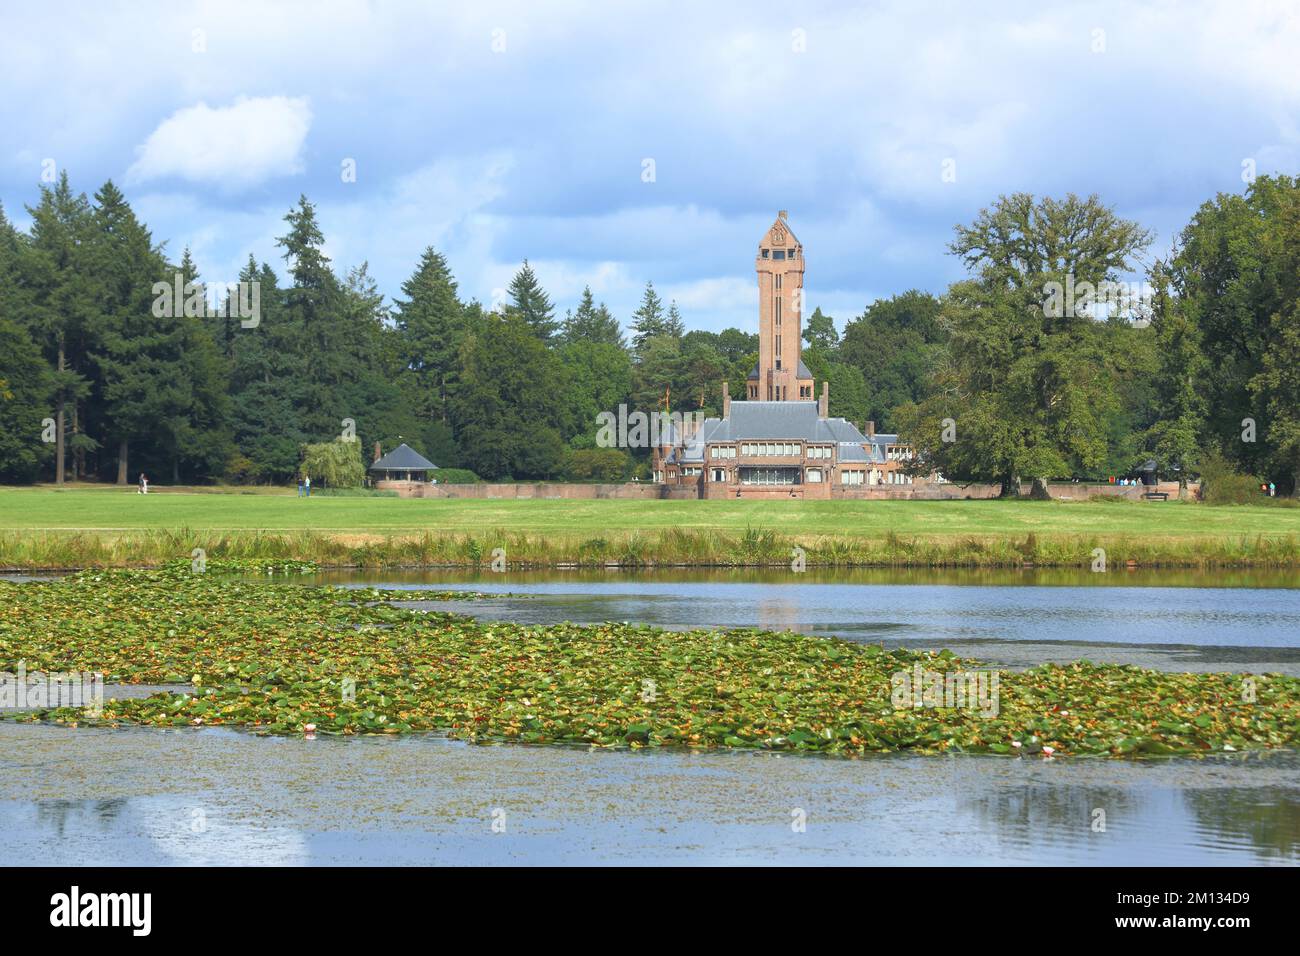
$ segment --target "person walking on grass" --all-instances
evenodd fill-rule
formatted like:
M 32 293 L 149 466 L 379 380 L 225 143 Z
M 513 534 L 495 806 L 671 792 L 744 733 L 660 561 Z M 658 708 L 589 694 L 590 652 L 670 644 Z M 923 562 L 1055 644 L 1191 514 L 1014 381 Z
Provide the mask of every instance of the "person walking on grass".
M 148 480 L 146 475 L 142 472 L 139 477 L 139 485 L 138 494 L 148 494 Z
M 304 479 L 305 493 L 306 497 L 310 497 L 311 493 L 311 480 L 308 474 Z
M 302 475 L 300 474 L 297 480 L 297 496 L 301 498 L 304 496 L 304 480 Z

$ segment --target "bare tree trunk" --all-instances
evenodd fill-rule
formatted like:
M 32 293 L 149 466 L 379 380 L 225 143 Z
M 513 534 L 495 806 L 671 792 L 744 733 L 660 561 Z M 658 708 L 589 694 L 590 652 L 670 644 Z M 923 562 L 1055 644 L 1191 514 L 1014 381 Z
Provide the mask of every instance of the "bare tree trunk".
M 128 443 L 126 439 L 122 439 L 119 444 L 118 461 L 118 471 L 117 484 L 125 486 L 128 482 Z
M 75 448 L 72 455 L 72 480 L 75 482 L 80 480 L 84 470 L 83 466 L 84 462 L 84 451 Z M 75 438 L 79 433 L 79 426 L 78 403 L 74 400 L 72 404 L 72 434 Z
M 56 431 L 56 484 L 61 485 L 65 483 L 65 440 L 64 431 L 65 403 L 62 378 L 60 375 L 60 387 L 57 408 Z M 58 351 L 57 367 L 61 374 L 65 369 L 65 353 L 62 339 L 60 336 Z
M 1000 498 L 1010 498 L 1019 497 L 1020 482 L 1018 476 L 1008 475 L 1001 478 L 1001 485 L 999 495 Z
M 1052 500 L 1047 485 L 1047 480 L 1043 478 L 1035 477 L 1032 481 L 1030 497 L 1035 500 Z

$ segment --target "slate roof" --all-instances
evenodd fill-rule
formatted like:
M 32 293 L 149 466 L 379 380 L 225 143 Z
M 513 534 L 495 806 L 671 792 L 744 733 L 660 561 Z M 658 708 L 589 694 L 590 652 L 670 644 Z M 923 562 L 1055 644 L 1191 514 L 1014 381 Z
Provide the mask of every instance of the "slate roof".
M 885 445 L 896 442 L 898 436 L 879 434 L 868 438 L 853 424 L 842 418 L 819 418 L 817 401 L 750 401 L 731 401 L 729 418 L 707 418 L 696 435 L 682 447 L 673 449 L 667 460 L 681 464 L 703 463 L 705 445 L 723 442 L 748 441 L 794 441 L 834 443 L 838 446 L 837 459 L 842 462 L 885 462 Z
M 797 378 L 802 379 L 809 379 L 813 378 L 812 374 L 804 362 L 801 357 L 798 365 Z M 747 377 L 747 380 L 755 380 L 759 379 L 759 367 L 757 363 L 754 368 Z
M 420 455 L 404 443 L 379 459 L 369 466 L 369 470 L 380 471 L 419 471 L 436 470 L 437 466 Z

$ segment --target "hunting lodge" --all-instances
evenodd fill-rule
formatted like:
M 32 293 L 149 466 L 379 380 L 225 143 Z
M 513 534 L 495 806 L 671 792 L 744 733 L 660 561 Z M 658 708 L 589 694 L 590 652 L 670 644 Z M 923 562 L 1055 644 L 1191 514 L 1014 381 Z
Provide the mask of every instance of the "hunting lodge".
M 870 420 L 861 428 L 841 417 L 829 417 L 829 385 L 825 381 L 815 397 L 813 376 L 801 359 L 804 250 L 787 224 L 787 213 L 783 210 L 761 240 L 755 261 L 759 288 L 759 361 L 748 377 L 745 401 L 731 401 L 727 382 L 722 382 L 722 417 L 704 419 L 691 434 L 668 433 L 653 454 L 654 481 L 682 489 L 694 487 L 701 498 L 770 497 L 822 498 L 851 497 L 875 485 L 910 485 L 914 481 L 902 468 L 914 457 L 911 447 L 900 443 L 897 435 L 878 434 Z

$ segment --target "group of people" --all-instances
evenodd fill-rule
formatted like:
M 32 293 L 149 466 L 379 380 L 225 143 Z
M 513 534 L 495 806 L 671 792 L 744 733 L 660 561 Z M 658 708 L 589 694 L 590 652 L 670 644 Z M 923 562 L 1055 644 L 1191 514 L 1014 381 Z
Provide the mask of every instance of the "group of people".
M 1276 490 L 1276 486 L 1274 482 L 1271 481 L 1266 483 L 1261 483 L 1260 488 L 1261 492 L 1270 497 L 1275 497 Z
M 311 480 L 309 476 L 304 476 L 300 475 L 298 479 L 298 497 L 310 497 L 311 491 Z

